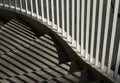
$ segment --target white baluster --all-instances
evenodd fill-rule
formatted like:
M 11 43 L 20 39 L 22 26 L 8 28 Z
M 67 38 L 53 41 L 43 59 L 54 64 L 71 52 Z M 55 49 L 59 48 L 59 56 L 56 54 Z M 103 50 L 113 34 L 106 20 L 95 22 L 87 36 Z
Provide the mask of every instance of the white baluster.
M 33 17 L 33 4 L 32 0 L 30 0 L 31 6 L 31 14 Z
M 112 32 L 110 44 L 110 48 L 109 55 L 108 64 L 107 73 L 110 73 L 112 60 L 113 51 L 114 47 L 115 35 L 116 30 L 117 20 L 118 16 L 117 18 L 118 14 L 119 4 L 120 0 L 116 0 L 115 4 L 114 15 L 113 19 Z
M 27 15 L 28 13 L 28 2 L 27 1 L 29 0 L 25 0 L 26 10 Z
M 114 78 L 116 81 L 118 73 L 120 64 L 120 42 L 119 40 L 119 44 L 117 57 L 116 60 L 117 58 L 115 68 Z
M 87 12 L 86 25 L 86 39 L 85 52 L 85 58 L 89 58 L 88 53 L 89 40 L 89 34 L 90 22 L 90 7 L 91 1 L 89 0 L 87 0 Z
M 84 46 L 84 16 L 85 4 L 85 0 L 82 0 L 82 2 L 81 7 L 82 5 L 81 14 L 81 54 L 84 54 L 84 50 L 83 52 Z
M 38 20 L 39 18 L 38 7 L 38 0 L 35 0 L 36 12 L 36 16 Z
M 20 10 L 22 13 L 22 0 L 20 0 Z
M 66 3 L 66 12 L 67 10 L 66 15 L 67 23 L 66 21 L 67 25 L 67 41 L 70 41 L 70 36 L 69 38 L 70 34 L 70 27 L 69 22 L 70 24 L 69 17 L 70 19 L 69 14 L 69 0 L 67 0 Z
M 55 30 L 54 23 L 55 25 L 54 18 L 54 4 L 53 0 L 51 0 L 51 4 L 52 12 L 52 26 Z
M 79 46 L 80 44 L 79 45 L 80 40 L 79 42 L 80 38 L 80 0 L 77 0 L 77 19 L 76 17 L 77 23 L 77 32 L 76 36 L 77 34 L 76 38 L 77 36 L 76 43 L 76 48 L 79 52 L 80 48 Z
M 49 4 L 48 0 L 46 0 L 46 4 L 47 10 L 47 23 L 49 26 Z
M 5 7 L 5 0 L 1 1 L 3 2 L 3 7 Z
M 96 14 L 96 10 L 97 0 L 93 0 L 93 8 L 92 21 L 92 27 L 91 38 L 91 42 L 90 55 L 90 62 L 93 62 L 93 52 L 94 48 L 93 50 L 94 46 L 94 39 L 95 33 L 94 35 L 95 31 L 95 26 Z
M 59 18 L 59 0 L 56 0 L 57 10 L 57 29 L 58 33 L 60 31 L 59 28 L 60 30 Z
M 61 7 L 62 11 L 62 34 L 65 38 L 65 30 L 64 19 L 65 21 L 64 16 L 64 0 L 61 0 L 61 3 L 62 7 L 61 5 L 62 9 Z
M 17 0 L 15 0 L 15 8 L 17 11 Z M 26 1 L 27 1 L 28 0 L 26 0 Z
M 99 11 L 98 22 L 98 26 L 97 35 L 97 39 L 96 52 L 95 65 L 98 66 L 99 58 L 100 44 L 101 39 L 100 41 L 101 33 L 101 27 L 102 19 L 103 5 L 103 0 L 100 0 L 99 5 Z
M 44 21 L 44 9 L 43 0 L 41 0 L 41 6 L 42 18 L 43 23 Z
M 72 46 L 75 46 L 75 41 L 74 43 L 75 35 L 75 0 L 72 0 L 72 37 L 71 35 L 72 38 L 71 42 L 72 40 Z
M 9 8 L 11 8 L 11 0 L 9 0 Z
M 105 57 L 106 53 L 107 39 L 108 32 L 109 24 L 110 14 L 111 0 L 108 0 L 107 3 L 106 17 L 105 26 L 104 34 L 103 45 L 102 56 L 101 69 L 104 69 Z

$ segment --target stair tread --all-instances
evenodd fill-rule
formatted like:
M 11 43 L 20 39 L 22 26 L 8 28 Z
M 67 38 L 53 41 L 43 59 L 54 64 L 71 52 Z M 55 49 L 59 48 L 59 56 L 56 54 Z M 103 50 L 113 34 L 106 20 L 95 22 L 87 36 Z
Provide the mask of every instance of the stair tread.
M 3 33 L 4 34 L 8 34 L 17 38 L 23 41 L 28 43 L 30 40 L 21 35 L 19 35 L 19 34 L 12 31 L 6 27 L 3 27 L 2 31 L 3 30 L 2 34 Z M 6 25 L 5 24 L 5 26 L 6 26 Z
M 14 22 L 10 21 L 11 22 L 7 23 L 8 25 L 12 26 L 17 30 L 27 35 L 28 35 L 33 38 L 37 38 L 35 36 L 35 33 L 30 30 L 23 28 L 22 27 L 17 25 L 18 24 L 14 24 Z
M 51 80 L 44 81 L 44 82 L 51 83 L 79 83 L 79 79 L 81 75 L 81 73 L 80 72 L 76 72 L 72 74 L 63 75 L 63 76 L 59 78 L 55 78 Z
M 30 37 L 24 33 L 19 31 L 15 29 L 14 30 L 15 26 L 11 25 L 12 26 L 8 25 L 8 22 L 7 25 L 4 26 L 8 27 L 6 28 L 13 32 L 19 34 L 17 35 L 22 35 L 20 36 L 24 37 L 29 40 L 30 40 L 34 39 Z M 12 27 L 14 28 L 11 28 Z

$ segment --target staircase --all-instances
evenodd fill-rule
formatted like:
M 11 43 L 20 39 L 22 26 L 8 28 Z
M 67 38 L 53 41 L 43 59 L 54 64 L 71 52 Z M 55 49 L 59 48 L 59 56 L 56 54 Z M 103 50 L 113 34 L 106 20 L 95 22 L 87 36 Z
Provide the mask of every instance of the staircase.
M 72 69 L 77 69 L 77 67 L 75 61 L 65 60 L 64 63 L 60 64 L 60 61 L 66 59 L 68 59 L 61 46 L 58 45 L 52 37 L 46 34 L 45 35 L 41 35 L 35 30 L 26 23 L 21 20 L 17 18 L 14 18 L 10 20 L 5 20 L 7 19 L 0 18 L 0 83 L 37 83 L 35 82 L 44 83 L 104 83 L 103 79 L 98 77 L 97 77 L 87 69 L 83 69 L 75 71 Z M 61 59 L 59 58 L 63 56 L 65 57 Z M 108 83 L 111 83 L 111 81 L 108 81 Z M 75 72 L 70 72 L 73 71 Z
M 120 24 L 120 20 L 119 16 L 120 10 L 120 3 L 119 5 L 120 0 L 0 0 L 0 83 L 37 83 L 35 82 L 44 83 L 102 83 L 120 83 L 120 27 L 119 29 Z

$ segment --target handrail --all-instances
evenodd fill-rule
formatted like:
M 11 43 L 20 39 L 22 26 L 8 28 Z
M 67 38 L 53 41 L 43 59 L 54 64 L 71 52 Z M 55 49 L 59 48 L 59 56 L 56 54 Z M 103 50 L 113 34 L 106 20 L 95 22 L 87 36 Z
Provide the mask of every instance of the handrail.
M 85 2 L 84 0 L 78 1 L 80 0 L 17 0 L 9 0 L 6 2 L 3 0 L 1 1 L 0 2 L 0 6 L 7 7 L 11 9 L 14 9 L 18 11 L 24 12 L 28 15 L 30 15 L 37 18 L 37 20 L 41 20 L 51 26 L 51 29 L 57 32 L 73 49 L 77 54 L 91 65 L 93 66 L 109 77 L 113 79 L 117 79 L 119 74 L 118 72 L 120 61 L 119 57 L 120 53 L 120 43 L 116 43 L 120 39 L 116 39 L 116 35 L 119 35 L 120 38 L 120 34 L 118 34 L 117 34 L 120 30 L 118 24 L 117 25 L 119 18 L 118 20 L 117 14 L 118 16 L 118 11 L 120 4 L 120 0 L 115 0 L 114 11 L 113 17 L 111 14 L 111 0 L 92 0 L 94 1 L 88 0 Z M 117 49 L 118 55 L 114 56 L 113 57 L 115 49 Z M 116 30 L 119 30 L 119 31 L 116 32 Z M 115 67 L 113 66 L 111 65 L 115 65 Z M 119 50 L 118 48 L 119 45 Z M 113 62 L 114 59 L 114 64 Z

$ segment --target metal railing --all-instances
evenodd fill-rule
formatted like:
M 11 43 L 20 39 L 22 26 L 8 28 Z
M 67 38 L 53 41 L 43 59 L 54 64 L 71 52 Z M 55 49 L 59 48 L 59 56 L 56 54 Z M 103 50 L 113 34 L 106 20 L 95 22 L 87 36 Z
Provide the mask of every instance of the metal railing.
M 118 79 L 119 75 L 118 70 L 120 73 L 119 65 L 120 67 L 120 33 L 119 35 L 120 29 L 120 18 L 118 17 L 118 13 L 120 10 L 119 6 L 120 2 L 120 0 L 0 0 L 0 5 L 3 7 L 9 7 L 7 8 L 18 10 L 27 14 L 31 15 L 32 17 L 36 17 L 37 20 L 40 20 L 46 24 L 51 26 L 50 28 L 52 29 L 65 40 L 78 55 L 91 65 L 93 66 L 109 77 L 110 75 L 112 79 Z M 114 1 L 114 12 L 112 12 L 111 7 L 111 3 L 113 3 Z

